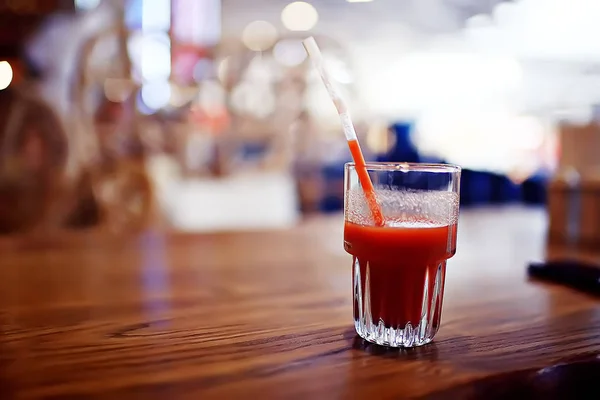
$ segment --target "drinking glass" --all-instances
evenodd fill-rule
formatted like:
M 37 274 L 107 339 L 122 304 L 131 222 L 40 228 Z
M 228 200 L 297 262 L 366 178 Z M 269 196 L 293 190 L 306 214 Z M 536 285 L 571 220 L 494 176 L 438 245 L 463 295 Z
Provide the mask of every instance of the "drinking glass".
M 354 162 L 345 165 L 344 242 L 345 250 L 352 255 L 354 319 L 356 333 L 369 342 L 392 347 L 411 347 L 423 345 L 432 341 L 440 326 L 446 268 L 446 261 L 455 254 L 459 208 L 460 167 L 446 164 L 396 163 L 367 163 L 366 168 L 375 189 L 376 199 L 386 222 L 383 226 L 376 226 L 368 203 L 360 183 Z

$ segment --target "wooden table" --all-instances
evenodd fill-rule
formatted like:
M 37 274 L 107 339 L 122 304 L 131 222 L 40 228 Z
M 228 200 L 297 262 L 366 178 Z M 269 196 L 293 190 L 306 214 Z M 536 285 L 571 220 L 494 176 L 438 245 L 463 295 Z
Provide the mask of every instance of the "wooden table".
M 525 263 L 543 257 L 545 223 L 544 210 L 511 209 L 464 211 L 459 227 L 458 254 L 449 263 L 442 328 L 433 344 L 409 351 L 386 350 L 357 339 L 352 323 L 350 257 L 342 251 L 341 216 L 314 218 L 289 231 L 196 235 L 148 233 L 128 239 L 82 233 L 51 237 L 37 243 L 6 239 L 0 241 L 0 393 L 1 399 L 20 398 L 70 399 L 79 398 L 133 399 L 324 398 L 401 398 L 422 396 L 487 376 L 525 368 L 542 367 L 566 357 L 600 352 L 600 307 L 595 299 L 565 288 L 526 281 Z

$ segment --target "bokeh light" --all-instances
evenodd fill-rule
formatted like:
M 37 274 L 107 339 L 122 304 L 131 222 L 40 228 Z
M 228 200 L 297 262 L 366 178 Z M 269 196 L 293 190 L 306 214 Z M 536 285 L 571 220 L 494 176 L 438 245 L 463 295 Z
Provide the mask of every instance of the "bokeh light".
M 300 40 L 285 39 L 280 41 L 274 46 L 273 51 L 273 56 L 277 62 L 285 66 L 293 67 L 298 65 L 302 63 L 307 57 L 306 52 Z
M 143 84 L 141 92 L 141 98 L 144 104 L 149 108 L 153 110 L 157 110 L 164 107 L 168 104 L 171 97 L 171 87 L 168 81 L 156 81 L 151 83 Z
M 256 51 L 264 51 L 271 47 L 277 39 L 278 34 L 276 28 L 270 22 L 260 20 L 258 21 L 254 21 L 247 25 L 242 34 L 242 40 L 245 46 L 251 50 Z
M 13 76 L 13 71 L 11 66 L 7 61 L 4 61 L 0 62 L 0 90 L 6 89 L 10 84 L 12 82 Z
M 254 82 L 246 81 L 236 86 L 231 93 L 231 106 L 237 112 L 258 118 L 265 118 L 273 113 L 275 109 L 276 103 L 275 95 L 271 87 Z
M 308 31 L 314 28 L 318 21 L 318 12 L 310 3 L 299 1 L 288 4 L 283 10 L 281 14 L 281 19 L 284 26 L 291 31 Z
M 149 1 L 147 0 L 142 3 L 142 30 L 147 32 L 158 31 L 162 31 L 164 32 L 169 30 L 171 26 L 171 0 L 155 0 Z
M 149 81 L 160 79 L 165 79 L 169 77 L 171 73 L 171 50 L 169 40 L 167 36 L 162 34 L 159 36 L 147 37 L 142 43 L 141 66 L 141 75 L 144 80 Z
M 229 72 L 230 56 L 224 58 L 218 62 L 217 71 L 217 76 L 219 80 L 223 83 L 224 83 L 228 80 L 227 79 Z
M 74 4 L 75 4 L 76 9 L 85 11 L 87 10 L 91 10 L 95 8 L 100 4 L 101 0 L 75 0 Z

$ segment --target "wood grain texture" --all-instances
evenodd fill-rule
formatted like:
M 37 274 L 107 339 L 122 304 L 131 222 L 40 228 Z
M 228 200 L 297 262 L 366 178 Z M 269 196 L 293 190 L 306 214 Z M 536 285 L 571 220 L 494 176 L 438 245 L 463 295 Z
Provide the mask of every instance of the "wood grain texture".
M 342 251 L 342 216 L 314 218 L 289 231 L 195 235 L 147 231 L 138 237 L 118 238 L 92 232 L 74 233 L 33 240 L 1 239 L 0 250 L 0 399 L 148 399 L 307 398 L 410 398 L 424 396 L 497 374 L 546 366 L 564 358 L 600 352 L 600 311 L 597 300 L 569 289 L 526 281 L 525 264 L 544 255 L 545 212 L 515 208 L 464 212 L 459 225 L 458 254 L 449 263 L 441 330 L 432 344 L 409 351 L 389 350 L 367 344 L 355 336 L 352 323 L 351 282 L 351 258 Z

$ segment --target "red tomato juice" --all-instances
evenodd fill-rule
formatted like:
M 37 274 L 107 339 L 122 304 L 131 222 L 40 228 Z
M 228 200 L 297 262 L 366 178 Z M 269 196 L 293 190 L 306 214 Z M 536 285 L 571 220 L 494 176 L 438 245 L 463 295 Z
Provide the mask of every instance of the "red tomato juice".
M 454 255 L 456 247 L 456 225 L 442 226 L 424 222 L 417 222 L 381 227 L 359 225 L 345 221 L 344 244 L 345 250 L 353 256 L 353 261 L 359 260 L 360 268 L 361 289 L 364 298 L 367 269 L 369 267 L 369 285 L 371 312 L 373 323 L 377 324 L 381 319 L 387 328 L 404 328 L 409 321 L 414 328 L 421 321 L 426 278 L 428 275 L 428 302 L 425 309 L 430 310 L 438 266 L 443 263 L 442 279 L 445 274 L 445 261 Z M 439 321 L 438 315 L 441 311 L 441 300 L 436 304 L 434 321 Z M 354 316 L 355 322 L 359 317 L 358 303 L 354 303 Z M 443 295 L 443 278 L 441 290 Z

